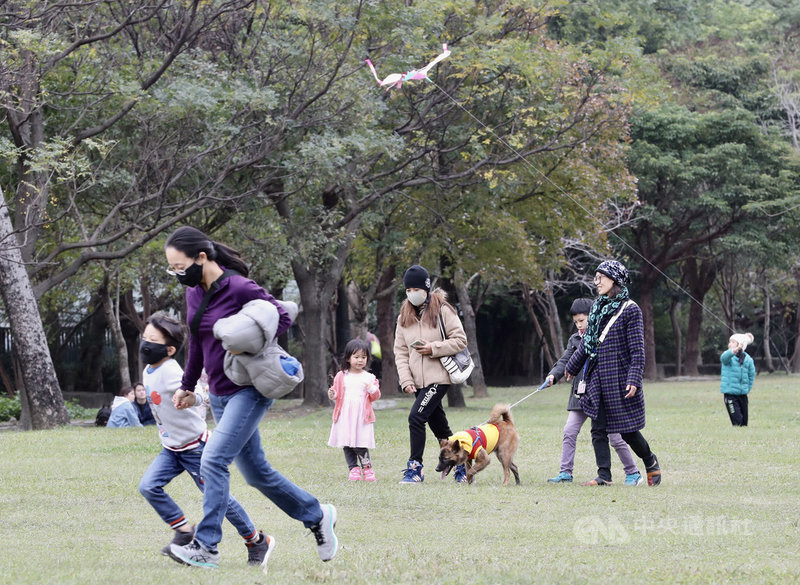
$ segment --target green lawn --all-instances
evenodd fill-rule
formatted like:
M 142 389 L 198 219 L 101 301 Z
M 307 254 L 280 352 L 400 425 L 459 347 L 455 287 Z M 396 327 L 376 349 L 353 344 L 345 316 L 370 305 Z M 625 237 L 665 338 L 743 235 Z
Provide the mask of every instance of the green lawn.
M 258 525 L 278 539 L 268 576 L 245 564 L 246 550 L 232 527 L 226 523 L 219 571 L 184 568 L 158 553 L 172 535 L 138 492 L 138 480 L 159 449 L 155 428 L 133 429 L 68 428 L 43 432 L 0 432 L 0 584 L 212 583 L 481 584 L 540 583 L 765 583 L 795 583 L 800 573 L 800 492 L 798 488 L 800 419 L 800 377 L 760 375 L 750 398 L 750 427 L 733 429 L 728 421 L 716 381 L 649 384 L 646 388 L 648 423 L 644 433 L 662 463 L 663 484 L 656 488 L 621 486 L 622 470 L 615 457 L 612 471 L 617 485 L 606 488 L 546 484 L 545 479 L 558 473 L 561 432 L 566 416 L 566 387 L 562 384 L 531 397 L 512 410 L 522 438 L 516 459 L 524 485 L 501 487 L 502 471 L 496 458 L 471 487 L 440 480 L 433 470 L 438 452 L 430 436 L 426 456 L 427 480 L 421 485 L 397 485 L 408 454 L 407 397 L 387 397 L 377 414 L 374 462 L 378 483 L 349 483 L 341 451 L 326 446 L 330 425 L 330 409 L 306 413 L 287 400 L 279 403 L 260 428 L 272 465 L 322 500 L 338 506 L 340 553 L 325 565 L 317 558 L 313 536 L 246 485 L 234 470 L 231 489 Z M 495 401 L 514 403 L 532 388 L 491 388 L 491 399 L 467 399 L 469 407 L 447 411 L 454 431 L 484 422 Z M 200 519 L 202 498 L 188 478 L 181 477 L 168 488 L 193 522 Z M 575 480 L 591 479 L 595 473 L 587 423 L 579 438 Z

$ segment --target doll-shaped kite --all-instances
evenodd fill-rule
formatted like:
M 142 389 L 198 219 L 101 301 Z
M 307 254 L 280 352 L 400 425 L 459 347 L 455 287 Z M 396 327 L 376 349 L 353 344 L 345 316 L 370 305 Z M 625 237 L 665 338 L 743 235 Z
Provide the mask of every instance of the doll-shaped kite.
M 450 55 L 450 51 L 447 48 L 447 44 L 442 44 L 443 52 L 422 69 L 414 69 L 405 73 L 396 73 L 388 75 L 385 79 L 381 80 L 378 76 L 375 68 L 370 60 L 366 59 L 368 65 L 379 86 L 385 87 L 386 91 L 393 88 L 400 88 L 405 81 L 414 80 L 427 79 L 427 74 L 431 68 Z

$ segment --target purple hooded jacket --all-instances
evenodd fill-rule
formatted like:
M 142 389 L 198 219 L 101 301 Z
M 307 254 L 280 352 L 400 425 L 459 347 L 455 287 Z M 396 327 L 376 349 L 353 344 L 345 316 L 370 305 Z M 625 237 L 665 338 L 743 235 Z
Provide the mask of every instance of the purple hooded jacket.
M 286 331 L 292 324 L 290 316 L 274 297 L 253 281 L 235 273 L 221 281 L 218 290 L 211 298 L 200 322 L 198 335 L 190 334 L 186 364 L 181 387 L 187 389 L 194 389 L 203 369 L 207 371 L 210 394 L 221 396 L 233 394 L 242 388 L 228 379 L 224 372 L 224 363 L 225 351 L 220 341 L 213 336 L 213 325 L 217 320 L 238 313 L 247 302 L 258 299 L 266 300 L 277 307 L 280 318 L 276 337 Z M 187 310 L 187 323 L 191 323 L 205 293 L 205 289 L 199 285 L 187 288 L 186 294 Z

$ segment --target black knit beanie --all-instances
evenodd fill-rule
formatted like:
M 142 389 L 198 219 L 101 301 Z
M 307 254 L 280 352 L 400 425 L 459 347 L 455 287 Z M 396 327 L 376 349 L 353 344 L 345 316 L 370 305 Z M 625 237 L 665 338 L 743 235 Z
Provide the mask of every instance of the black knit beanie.
M 428 273 L 426 269 L 419 265 L 412 265 L 405 273 L 403 279 L 405 289 L 414 288 L 422 289 L 426 291 L 430 291 L 431 281 Z
M 594 301 L 592 299 L 584 298 L 579 298 L 574 300 L 570 308 L 570 315 L 584 314 L 588 315 L 590 312 Z

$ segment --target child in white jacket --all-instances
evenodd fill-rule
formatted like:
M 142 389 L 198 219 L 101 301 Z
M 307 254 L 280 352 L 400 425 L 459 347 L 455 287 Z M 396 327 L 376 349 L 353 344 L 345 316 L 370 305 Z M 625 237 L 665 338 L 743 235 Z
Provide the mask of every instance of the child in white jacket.
M 163 489 L 174 478 L 186 470 L 202 493 L 203 483 L 200 473 L 201 456 L 209 435 L 205 419 L 205 394 L 195 391 L 195 407 L 179 410 L 173 403 L 173 395 L 181 386 L 183 370 L 173 357 L 183 343 L 183 328 L 179 321 L 157 312 L 148 319 L 140 349 L 142 361 L 147 364 L 142 375 L 147 394 L 147 399 L 155 418 L 163 449 L 151 464 L 140 481 L 139 490 L 174 533 L 172 541 L 162 549 L 162 554 L 168 555 L 170 544 L 175 543 L 182 545 L 191 542 L 194 532 L 181 509 Z M 242 506 L 231 495 L 225 516 L 235 527 L 244 540 L 248 553 L 248 564 L 259 565 L 266 571 L 266 564 L 275 544 L 274 538 L 258 531 Z

